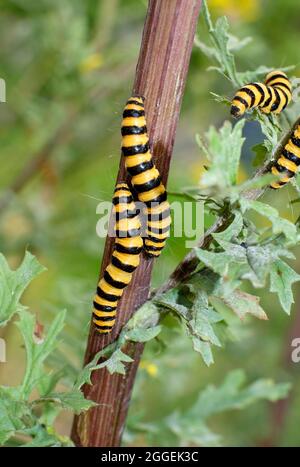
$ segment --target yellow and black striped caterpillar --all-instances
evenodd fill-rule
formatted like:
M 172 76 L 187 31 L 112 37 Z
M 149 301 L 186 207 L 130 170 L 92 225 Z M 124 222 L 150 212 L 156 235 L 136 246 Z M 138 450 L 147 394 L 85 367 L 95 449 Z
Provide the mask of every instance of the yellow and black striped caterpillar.
M 291 178 L 295 176 L 298 168 L 300 164 L 300 124 L 297 124 L 294 129 L 287 143 L 283 148 L 281 153 L 279 157 L 271 167 L 271 172 L 275 175 L 280 176 L 280 179 L 275 181 L 271 184 L 271 188 L 276 189 L 280 188 L 290 181 Z
M 258 107 L 265 113 L 273 113 L 277 114 L 284 110 L 291 100 L 292 96 L 292 90 L 291 83 L 285 73 L 279 70 L 275 70 L 267 74 L 265 81 L 265 83 L 254 82 L 244 86 L 236 93 L 232 101 L 231 110 L 231 114 L 236 118 L 240 117 L 248 110 L 252 108 Z
M 115 323 L 116 311 L 118 303 L 126 286 L 130 283 L 133 272 L 139 264 L 140 258 L 139 258 L 143 245 L 143 241 L 141 235 L 141 224 L 132 195 L 126 183 L 121 183 L 116 186 L 113 198 L 113 211 L 116 221 L 114 227 L 114 232 L 116 237 L 113 254 L 110 263 L 105 270 L 103 277 L 99 282 L 93 304 L 93 322 L 97 329 L 101 333 L 110 333 Z
M 123 118 L 121 130 L 122 136 L 122 152 L 125 158 L 125 165 L 131 177 L 131 182 L 137 194 L 138 200 L 146 205 L 147 225 L 146 237 L 144 240 L 144 248 L 148 256 L 159 256 L 164 246 L 169 233 L 171 221 L 169 204 L 167 200 L 167 194 L 157 169 L 154 164 L 150 150 L 149 141 L 147 131 L 144 107 L 144 97 L 134 96 L 127 101 L 123 114 Z

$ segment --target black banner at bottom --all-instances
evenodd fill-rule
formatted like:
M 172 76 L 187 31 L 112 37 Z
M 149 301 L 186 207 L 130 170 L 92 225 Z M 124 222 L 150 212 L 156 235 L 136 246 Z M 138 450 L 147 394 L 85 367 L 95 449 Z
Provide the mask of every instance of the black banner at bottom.
M 103 465 L 120 465 L 118 464 L 131 465 L 157 463 L 177 463 L 194 464 L 200 461 L 200 448 L 186 448 L 168 447 L 164 448 L 146 447 L 123 447 L 119 448 L 115 447 L 75 448 L 55 448 L 51 447 L 37 448 L 5 448 L 9 451 L 5 451 L 8 455 L 11 461 L 15 458 L 21 458 L 24 464 L 25 459 L 30 461 L 31 466 L 35 465 L 35 461 L 39 461 L 37 465 L 41 465 L 42 460 L 47 459 L 47 463 L 57 459 L 61 461 L 65 456 L 69 464 L 73 462 L 84 467 L 89 464 L 89 467 Z

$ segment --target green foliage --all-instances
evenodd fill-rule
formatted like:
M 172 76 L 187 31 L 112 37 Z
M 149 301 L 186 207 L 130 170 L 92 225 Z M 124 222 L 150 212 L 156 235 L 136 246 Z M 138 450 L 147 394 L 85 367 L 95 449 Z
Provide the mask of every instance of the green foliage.
M 292 284 L 300 279 L 297 274 L 281 258 L 294 258 L 289 249 L 298 243 L 297 229 L 295 224 L 280 216 L 277 210 L 268 204 L 248 196 L 251 190 L 261 189 L 270 183 L 272 175 L 264 175 L 237 185 L 237 178 L 243 143 L 242 131 L 245 123 L 245 118 L 236 123 L 233 129 L 230 123 L 226 122 L 219 130 L 211 127 L 204 140 L 198 135 L 196 139 L 200 149 L 210 164 L 200 181 L 199 196 L 206 201 L 207 212 L 227 219 L 227 228 L 221 232 L 213 234 L 214 240 L 207 249 L 196 248 L 196 254 L 200 264 L 192 280 L 200 289 L 204 289 L 208 299 L 215 308 L 219 306 L 220 302 L 230 308 L 240 319 L 249 314 L 261 319 L 266 319 L 266 314 L 259 303 L 260 298 L 241 289 L 248 280 L 255 289 L 265 287 L 267 279 L 270 276 L 270 291 L 277 293 L 281 305 L 288 314 L 293 301 Z M 196 44 L 210 59 L 214 60 L 219 64 L 214 69 L 228 78 L 234 89 L 248 82 L 260 78 L 271 70 L 265 67 L 259 67 L 256 71 L 241 73 L 237 71 L 234 53 L 238 44 L 242 47 L 248 44 L 249 40 L 239 41 L 231 36 L 226 18 L 219 18 L 214 25 L 205 0 L 203 4 L 205 22 L 209 30 L 210 48 L 197 39 Z M 268 152 L 273 155 L 278 148 L 278 142 L 283 132 L 277 117 L 264 115 L 257 110 L 249 117 L 259 122 L 265 139 L 253 148 L 261 165 Z M 269 220 L 270 228 L 260 228 L 251 222 L 251 210 Z M 212 363 L 212 357 L 207 351 L 209 341 L 205 340 L 204 360 L 208 363 Z M 217 96 L 219 102 L 228 102 L 227 97 Z M 207 276 L 211 276 L 213 270 L 213 280 L 207 280 Z M 195 350 L 202 349 L 197 344 Z
M 6 325 L 16 311 L 24 310 L 24 306 L 20 304 L 20 299 L 25 289 L 36 276 L 46 269 L 38 263 L 35 257 L 28 252 L 26 252 L 23 262 L 16 271 L 12 271 L 9 267 L 4 256 L 0 253 L 0 326 Z
M 213 357 L 211 349 L 211 345 L 222 346 L 214 328 L 215 324 L 220 322 L 224 319 L 209 306 L 208 299 L 205 291 L 197 290 L 192 286 L 188 288 L 184 286 L 179 287 L 159 296 L 155 300 L 156 305 L 163 310 L 171 310 L 184 324 L 186 332 L 191 338 L 193 347 L 195 351 L 200 353 L 205 363 L 209 366 L 213 361 Z
M 107 357 L 103 362 L 99 364 L 98 368 L 102 368 L 106 367 L 111 374 L 115 373 L 124 374 L 126 373 L 125 363 L 132 363 L 132 358 L 125 354 L 121 349 L 128 341 L 144 343 L 158 336 L 161 331 L 161 326 L 157 324 L 160 317 L 159 312 L 154 304 L 150 302 L 146 302 L 134 315 L 123 328 L 119 337 L 115 342 L 106 347 L 95 356 L 94 361 L 98 361 L 100 357 Z
M 202 176 L 202 182 L 206 187 L 219 186 L 221 190 L 221 182 L 223 190 L 227 187 L 236 184 L 240 157 L 244 139 L 242 136 L 242 131 L 245 123 L 242 119 L 232 129 L 232 125 L 228 122 L 225 123 L 218 132 L 214 127 L 211 127 L 206 135 L 206 139 L 208 143 L 207 149 L 198 135 L 198 143 L 202 149 L 204 148 L 205 153 L 212 164 L 207 172 Z
M 226 17 L 218 18 L 214 25 L 209 12 L 206 0 L 204 0 L 202 5 L 205 21 L 209 32 L 209 36 L 212 46 L 208 46 L 198 39 L 195 42 L 197 47 L 209 58 L 217 62 L 218 66 L 209 67 L 210 71 L 217 71 L 229 80 L 235 91 L 243 85 L 255 81 L 260 81 L 268 72 L 272 71 L 272 68 L 260 66 L 254 71 L 239 72 L 237 69 L 234 53 L 248 45 L 251 40 L 249 37 L 241 40 L 230 34 L 228 21 Z M 277 117 L 273 116 L 271 118 L 255 110 L 252 113 L 252 119 L 259 122 L 263 133 L 267 138 L 261 143 L 270 154 L 276 147 L 281 130 Z M 215 97 L 218 102 L 229 104 L 231 99 L 215 94 Z M 290 71 L 295 67 L 280 67 L 284 71 Z
M 134 360 L 119 349 L 116 349 L 112 354 L 102 365 L 102 367 L 106 367 L 107 369 L 111 374 L 116 373 L 125 374 L 125 368 L 124 363 L 130 363 Z
M 145 432 L 150 441 L 151 445 L 160 445 L 160 438 L 163 434 L 164 438 L 168 438 L 168 445 L 172 446 L 180 444 L 182 446 L 220 446 L 223 441 L 222 437 L 210 429 L 207 423 L 210 419 L 223 412 L 246 409 L 261 400 L 276 401 L 286 397 L 290 388 L 290 384 L 274 384 L 273 380 L 265 379 L 260 379 L 250 384 L 246 385 L 246 374 L 241 370 L 234 370 L 228 374 L 222 384 L 218 387 L 210 385 L 200 392 L 194 403 L 187 409 L 183 412 L 176 411 L 159 421 L 155 427 L 136 423 L 130 428 L 137 431 Z
M 195 42 L 197 47 L 208 57 L 218 63 L 218 66 L 212 66 L 208 69 L 211 71 L 217 71 L 230 81 L 234 87 L 238 88 L 245 84 L 258 80 L 264 77 L 269 72 L 273 69 L 265 66 L 259 66 L 256 70 L 252 71 L 238 72 L 234 53 L 237 52 L 248 45 L 253 39 L 249 37 L 242 39 L 238 38 L 229 33 L 229 24 L 227 18 L 225 17 L 218 18 L 214 25 L 206 1 L 207 0 L 203 0 L 202 7 L 207 28 L 209 32 L 209 38 L 212 45 L 208 46 L 197 38 Z M 295 67 L 286 67 L 282 70 L 289 71 Z
M 291 222 L 281 217 L 276 209 L 265 203 L 251 198 L 247 194 L 251 190 L 261 189 L 268 185 L 274 176 L 265 174 L 238 185 L 238 175 L 244 139 L 243 134 L 245 120 L 241 120 L 234 125 L 226 121 L 218 131 L 211 126 L 204 139 L 197 135 L 196 140 L 199 147 L 208 160 L 209 166 L 201 178 L 197 197 L 197 189 L 190 187 L 183 192 L 185 196 L 205 200 L 208 213 L 227 219 L 225 230 L 213 234 L 213 240 L 208 249 L 196 248 L 195 252 L 198 263 L 195 273 L 183 284 L 161 295 L 153 297 L 152 304 L 147 304 L 135 314 L 144 322 L 150 309 L 152 316 L 152 321 L 145 331 L 147 336 L 156 336 L 161 331 L 157 324 L 166 311 L 178 316 L 191 340 L 194 350 L 200 354 L 207 365 L 213 363 L 212 347 L 224 345 L 226 341 L 233 333 L 231 327 L 236 325 L 224 310 L 230 310 L 242 321 L 248 314 L 265 321 L 268 317 L 260 304 L 259 297 L 242 289 L 248 281 L 253 288 L 264 288 L 270 275 L 270 291 L 276 292 L 285 311 L 289 311 L 292 300 L 291 284 L 299 279 L 297 274 L 285 274 L 280 285 L 278 278 L 280 274 L 276 268 L 277 262 L 291 268 L 280 258 L 284 257 L 291 258 L 288 248 L 297 244 L 297 235 L 296 226 Z M 240 42 L 230 34 L 227 18 L 219 18 L 214 26 L 205 1 L 204 14 L 212 46 L 208 47 L 197 39 L 196 43 L 207 56 L 216 60 L 219 66 L 214 68 L 228 79 L 234 87 L 239 86 L 247 79 L 255 79 L 271 70 L 265 67 L 260 67 L 254 72 L 239 73 L 236 68 L 234 51 L 248 44 L 249 40 Z M 267 116 L 255 111 L 251 118 L 258 121 L 265 139 L 253 149 L 259 154 L 260 161 L 267 151 L 272 152 L 276 150 L 282 131 L 276 118 Z M 111 357 L 113 371 L 124 372 L 123 354 L 118 354 L 119 350 L 126 340 L 144 341 L 143 332 L 134 330 L 127 332 L 125 327 Z M 250 216 L 252 210 L 269 220 L 272 229 L 261 229 L 253 224 Z M 283 286 L 287 286 L 288 294 L 283 293 Z M 277 270 L 276 277 L 273 270 Z
M 277 293 L 282 307 L 289 315 L 291 306 L 294 302 L 292 290 L 292 284 L 300 280 L 300 275 L 295 272 L 290 266 L 280 259 L 279 259 L 272 264 L 272 268 L 270 274 L 270 288 L 271 292 Z
M 27 252 L 21 265 L 16 271 L 11 271 L 1 254 L 0 274 L 3 279 L 2 295 L 1 295 L 5 313 L 4 318 L 6 322 L 17 314 L 19 318 L 16 322 L 24 343 L 26 355 L 26 366 L 24 375 L 21 383 L 16 387 L 0 386 L 0 445 L 8 445 L 24 438 L 28 440 L 25 446 L 59 446 L 72 445 L 70 439 L 61 436 L 53 430 L 52 424 L 60 412 L 64 409 L 79 413 L 92 407 L 94 403 L 84 398 L 81 388 L 84 383 L 89 384 L 91 372 L 98 367 L 94 361 L 85 367 L 79 374 L 74 384 L 68 390 L 61 392 L 56 391 L 57 384 L 62 384 L 66 373 L 62 370 L 48 371 L 45 362 L 58 346 L 58 339 L 64 327 L 66 315 L 65 311 L 57 313 L 50 326 L 46 335 L 42 335 L 37 325 L 34 315 L 28 311 L 19 302 L 20 297 L 33 278 L 44 269 L 31 254 Z
M 206 172 L 201 176 L 200 183 L 201 190 L 198 188 L 198 197 L 209 197 L 217 200 L 224 205 L 229 202 L 233 204 L 237 201 L 245 204 L 250 202 L 240 197 L 242 193 L 251 189 L 262 188 L 266 186 L 277 177 L 271 174 L 265 174 L 247 181 L 241 184 L 237 184 L 237 178 L 239 170 L 243 144 L 245 140 L 242 136 L 245 120 L 241 120 L 233 127 L 227 120 L 224 124 L 218 131 L 212 126 L 203 139 L 197 134 L 196 141 L 199 147 L 210 163 Z M 266 146 L 271 144 L 269 140 L 265 139 Z M 254 205 L 257 202 L 253 201 Z
M 62 330 L 65 318 L 65 312 L 59 313 L 51 325 L 45 338 L 39 340 L 39 338 L 34 339 L 35 325 L 35 317 L 30 313 L 26 311 L 19 312 L 19 319 L 17 325 L 22 335 L 26 350 L 26 369 L 21 388 L 20 389 L 23 398 L 28 399 L 33 389 L 43 377 L 43 365 L 47 357 L 54 349 L 56 345 L 56 341 L 59 335 Z
M 202 6 L 206 23 L 209 30 L 212 47 L 209 47 L 197 39 L 196 44 L 208 57 L 216 60 L 219 66 L 209 68 L 212 70 L 216 70 L 229 79 L 238 87 L 241 83 L 236 72 L 235 60 L 232 52 L 245 46 L 249 42 L 249 38 L 243 41 L 239 41 L 228 33 L 229 27 L 228 21 L 226 17 L 219 18 L 214 26 L 213 25 L 207 5 L 206 1 L 204 0 Z
M 237 325 L 228 315 L 228 309 L 242 321 L 249 315 L 264 320 L 268 319 L 266 312 L 262 307 L 258 296 L 245 290 L 249 286 L 255 289 L 265 287 L 270 276 L 270 291 L 277 293 L 280 302 L 285 311 L 289 312 L 293 300 L 291 286 L 299 277 L 281 258 L 292 258 L 289 248 L 296 245 L 298 240 L 296 226 L 288 220 L 281 217 L 275 208 L 264 202 L 253 199 L 249 195 L 250 190 L 259 190 L 268 185 L 274 176 L 265 174 L 238 185 L 238 174 L 244 140 L 243 133 L 245 118 L 233 125 L 228 121 L 218 130 L 211 126 L 204 139 L 197 135 L 196 139 L 198 146 L 209 162 L 209 166 L 201 178 L 198 199 L 206 201 L 207 212 L 211 215 L 224 219 L 226 228 L 213 234 L 213 240 L 206 249 L 196 247 L 195 252 L 198 263 L 195 271 L 184 283 L 165 293 L 154 297 L 151 304 L 138 311 L 140 317 L 152 305 L 154 319 L 148 332 L 155 335 L 160 314 L 163 318 L 168 311 L 179 318 L 191 340 L 194 350 L 200 354 L 207 366 L 214 362 L 212 348 L 223 346 L 233 333 L 231 328 Z M 219 66 L 212 68 L 226 77 L 235 88 L 250 80 L 261 78 L 271 69 L 261 66 L 255 71 L 241 73 L 237 71 L 234 52 L 247 45 L 249 40 L 240 41 L 229 33 L 229 26 L 226 18 L 220 18 L 213 24 L 205 1 L 203 5 L 204 16 L 208 29 L 211 46 L 207 46 L 197 39 L 195 44 L 210 58 L 217 62 Z M 269 152 L 273 154 L 281 137 L 282 131 L 277 118 L 266 116 L 255 110 L 250 118 L 258 121 L 265 139 L 254 148 L 261 160 Z M 268 220 L 268 228 L 254 225 L 251 219 L 251 210 Z M 193 186 L 183 192 L 187 195 L 197 199 L 197 192 Z M 228 100 L 220 96 L 223 102 Z M 118 344 L 124 344 L 121 338 Z
M 259 201 L 253 200 L 246 200 L 242 198 L 240 201 L 241 208 L 243 212 L 250 209 L 254 210 L 259 214 L 269 219 L 272 225 L 272 230 L 274 234 L 283 234 L 291 243 L 295 243 L 297 240 L 297 230 L 295 225 L 286 219 L 280 217 L 278 211 L 274 208 Z
M 224 218 L 221 231 L 214 232 L 209 246 L 195 248 L 196 270 L 186 281 L 164 294 L 157 294 L 134 314 L 116 342 L 97 354 L 87 366 L 80 371 L 90 316 L 90 303 L 98 270 L 99 241 L 90 226 L 95 224 L 95 205 L 98 198 L 110 199 L 118 160 L 120 110 L 127 97 L 137 55 L 146 2 L 121 1 L 71 2 L 4 2 L 1 26 L 5 40 L 0 53 L 4 76 L 15 98 L 3 105 L 1 145 L 4 164 L 1 177 L 6 187 L 32 155 L 50 141 L 52 153 L 40 177 L 18 196 L 14 196 L 8 215 L 17 216 L 32 225 L 29 233 L 16 235 L 18 222 L 1 235 L 2 250 L 19 257 L 28 243 L 48 267 L 47 281 L 34 285 L 34 300 L 29 289 L 27 303 L 39 303 L 39 314 L 54 317 L 45 336 L 35 332 L 35 319 L 24 308 L 22 293 L 42 268 L 28 252 L 19 270 L 10 271 L 4 258 L 0 257 L 0 324 L 11 339 L 15 326 L 9 326 L 14 316 L 25 341 L 22 347 L 12 339 L 15 369 L 21 368 L 19 354 L 25 346 L 27 361 L 24 378 L 16 387 L 0 386 L 0 439 L 5 445 L 48 446 L 71 445 L 70 440 L 60 435 L 53 427 L 58 415 L 65 409 L 78 413 L 89 408 L 93 402 L 84 400 L 80 387 L 91 383 L 92 371 L 105 367 L 112 373 L 125 374 L 133 359 L 127 353 L 128 341 L 147 342 L 146 357 L 157 370 L 157 376 L 152 376 L 141 366 L 138 379 L 144 381 L 141 408 L 134 401 L 131 406 L 135 417 L 156 422 L 129 421 L 129 429 L 138 434 L 137 444 L 162 445 L 219 445 L 222 438 L 208 427 L 210 420 L 217 432 L 223 432 L 224 443 L 229 445 L 229 434 L 234 437 L 234 445 L 248 443 L 250 425 L 256 441 L 264 429 L 257 430 L 255 403 L 261 399 L 275 401 L 287 395 L 287 387 L 263 379 L 244 387 L 244 375 L 228 370 L 244 365 L 252 380 L 263 374 L 276 374 L 283 333 L 287 324 L 285 314 L 275 313 L 275 299 L 271 307 L 267 292 L 274 292 L 285 312 L 289 312 L 293 301 L 292 286 L 299 276 L 291 267 L 292 250 L 299 244 L 295 225 L 280 214 L 286 215 L 285 189 L 258 202 L 250 197 L 248 191 L 266 187 L 275 176 L 264 175 L 239 183 L 237 177 L 245 132 L 245 119 L 258 122 L 265 137 L 258 145 L 249 135 L 258 166 L 276 153 L 282 135 L 298 112 L 297 105 L 289 107 L 280 118 L 266 116 L 255 110 L 235 125 L 228 122 L 220 125 L 223 109 L 228 116 L 231 96 L 244 83 L 262 79 L 272 67 L 256 65 L 261 62 L 288 63 L 297 54 L 297 25 L 290 21 L 290 0 L 278 9 L 277 2 L 269 2 L 267 15 L 246 26 L 256 37 L 248 49 L 249 38 L 241 40 L 230 33 L 228 20 L 220 17 L 214 25 L 204 1 L 204 12 L 209 31 L 207 45 L 197 39 L 196 46 L 202 52 L 193 54 L 182 122 L 191 133 L 200 133 L 197 139 L 202 154 L 207 157 L 208 166 L 198 186 L 184 186 L 191 181 L 196 184 L 200 176 L 197 147 L 186 150 L 186 142 L 179 139 L 172 169 L 170 194 L 180 191 L 182 200 L 205 200 L 205 222 L 208 229 L 214 220 Z M 154 273 L 154 284 L 160 284 L 184 254 L 183 241 L 170 239 Z M 247 408 L 252 403 L 254 423 L 246 409 L 241 428 L 231 417 L 222 422 L 222 413 L 227 410 Z M 203 64 L 203 53 L 212 61 L 210 80 L 198 70 Z M 199 394 L 205 380 L 220 381 L 220 375 L 229 373 L 223 385 L 210 386 Z M 298 442 L 299 410 L 291 410 Z M 288 23 L 294 32 L 286 31 L 279 41 L 275 33 Z M 53 141 L 57 128 L 65 128 L 63 137 Z M 199 128 L 211 118 L 218 127 Z M 4 213 L 3 224 L 7 229 L 11 223 Z M 256 63 L 253 70 L 244 70 L 248 63 Z M 256 322 L 252 317 L 265 321 L 268 313 L 269 323 Z M 261 342 L 261 352 L 257 353 L 257 342 Z M 248 172 L 247 160 L 242 171 Z M 56 311 L 67 307 L 68 313 Z M 272 47 L 266 47 L 267 36 Z
M 262 166 L 266 158 L 267 154 L 267 150 L 265 146 L 261 143 L 252 147 L 252 151 L 255 153 L 255 157 L 253 161 L 253 165 L 254 167 L 258 167 Z
M 271 380 L 258 380 L 248 386 L 243 387 L 247 378 L 242 370 L 235 370 L 228 374 L 223 383 L 219 388 L 212 386 L 208 386 L 204 391 L 200 393 L 195 403 L 184 415 L 175 413 L 168 418 L 166 422 L 170 430 L 180 438 L 183 446 L 193 444 L 203 446 L 219 445 L 221 440 L 219 436 L 210 431 L 206 424 L 207 419 L 216 414 L 230 410 L 239 410 L 244 409 L 261 399 L 272 401 L 284 398 L 288 394 L 289 388 L 289 384 L 283 384 L 275 385 Z

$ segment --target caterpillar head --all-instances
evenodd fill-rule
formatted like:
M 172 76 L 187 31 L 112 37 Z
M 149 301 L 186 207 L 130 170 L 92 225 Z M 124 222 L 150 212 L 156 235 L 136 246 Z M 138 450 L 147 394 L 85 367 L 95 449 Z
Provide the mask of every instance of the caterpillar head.
M 238 101 L 236 101 L 235 98 L 232 102 L 231 108 L 230 112 L 233 117 L 238 118 L 242 116 L 244 114 L 245 110 L 245 105 L 244 105 Z

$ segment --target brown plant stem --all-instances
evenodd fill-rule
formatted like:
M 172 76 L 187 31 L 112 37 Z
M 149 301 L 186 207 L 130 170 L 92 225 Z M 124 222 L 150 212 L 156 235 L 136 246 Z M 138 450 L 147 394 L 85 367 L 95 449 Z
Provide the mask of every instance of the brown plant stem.
M 149 133 L 154 158 L 165 184 L 167 179 L 181 103 L 201 4 L 201 0 L 150 0 L 144 28 L 140 52 L 133 89 L 133 93 L 145 96 L 145 102 Z M 111 375 L 104 369 L 95 371 L 92 376 L 92 385 L 84 388 L 84 395 L 100 405 L 75 418 L 72 433 L 72 438 L 77 446 L 119 446 L 124 426 L 136 372 L 144 345 L 129 343 L 124 351 L 133 357 L 134 362 L 128 365 L 126 375 L 115 374 Z M 134 275 L 131 285 L 126 289 L 119 305 L 117 323 L 110 336 L 101 336 L 91 327 L 85 358 L 85 362 L 89 362 L 95 353 L 116 339 L 121 329 L 136 309 L 148 299 L 152 266 L 152 260 L 142 258 L 141 263 Z M 102 264 L 101 271 L 106 267 L 110 259 L 113 243 L 111 238 L 107 238 Z M 126 176 L 122 159 L 117 180 L 122 181 Z

